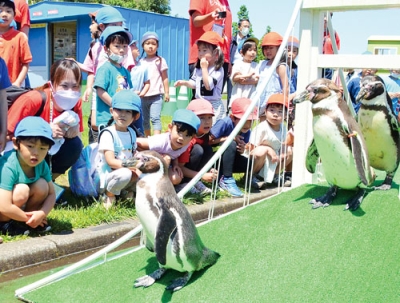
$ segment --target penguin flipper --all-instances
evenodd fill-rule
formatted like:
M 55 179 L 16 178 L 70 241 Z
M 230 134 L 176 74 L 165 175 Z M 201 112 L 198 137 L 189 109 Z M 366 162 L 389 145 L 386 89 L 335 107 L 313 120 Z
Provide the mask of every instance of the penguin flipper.
M 361 180 L 364 185 L 368 186 L 374 181 L 372 176 L 365 145 L 362 139 L 358 133 L 354 132 L 354 133 L 349 135 L 352 153 L 355 163 L 358 174 Z
M 164 200 L 164 198 L 160 198 L 159 201 L 160 205 L 159 206 L 161 211 L 159 221 L 156 232 L 155 238 L 155 242 L 154 246 L 156 255 L 158 262 L 162 265 L 166 265 L 166 251 L 168 242 L 171 235 L 176 229 L 177 227 L 176 219 L 173 213 L 166 206 L 167 203 Z
M 319 155 L 316 144 L 315 145 L 315 140 L 313 139 L 307 151 L 306 158 L 306 169 L 311 173 L 315 173 L 317 164 L 319 160 Z

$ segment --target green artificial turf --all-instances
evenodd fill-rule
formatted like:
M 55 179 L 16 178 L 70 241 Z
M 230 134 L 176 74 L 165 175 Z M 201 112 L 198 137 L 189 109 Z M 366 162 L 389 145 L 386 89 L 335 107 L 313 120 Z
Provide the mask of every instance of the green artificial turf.
M 153 254 L 144 249 L 138 252 L 74 275 L 25 295 L 27 299 L 37 302 L 222 302 L 400 302 L 400 265 L 399 258 L 400 244 L 398 240 L 400 216 L 400 203 L 398 197 L 398 185 L 394 184 L 394 188 L 385 192 L 369 192 L 360 209 L 354 212 L 343 211 L 345 201 L 353 194 L 349 191 L 341 191 L 329 208 L 312 210 L 308 203 L 311 198 L 324 194 L 327 187 L 312 185 L 302 186 L 200 227 L 199 231 L 204 243 L 210 248 L 219 252 L 222 256 L 215 265 L 194 275 L 186 287 L 175 293 L 164 290 L 170 281 L 183 274 L 172 271 L 167 272 L 163 278 L 148 289 L 132 287 L 135 279 L 156 269 L 157 262 Z

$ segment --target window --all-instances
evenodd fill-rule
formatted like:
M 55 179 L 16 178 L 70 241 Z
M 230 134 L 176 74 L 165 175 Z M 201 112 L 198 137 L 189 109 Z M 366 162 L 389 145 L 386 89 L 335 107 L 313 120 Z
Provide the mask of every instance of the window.
M 380 48 L 375 48 L 374 50 L 374 54 L 377 55 L 397 55 L 397 48 L 387 47 L 385 47 Z

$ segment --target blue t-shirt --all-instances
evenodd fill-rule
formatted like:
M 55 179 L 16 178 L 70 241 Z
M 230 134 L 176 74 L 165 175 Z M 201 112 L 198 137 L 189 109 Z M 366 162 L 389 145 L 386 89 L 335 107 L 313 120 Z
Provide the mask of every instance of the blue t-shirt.
M 229 116 L 224 118 L 217 121 L 210 131 L 210 134 L 216 138 L 226 137 L 230 135 L 235 127 L 231 117 Z M 250 137 L 251 131 L 249 130 L 248 132 L 244 133 L 239 132 L 238 136 L 239 135 L 242 136 L 245 143 L 248 143 Z
M 9 78 L 8 71 L 7 67 L 3 58 L 0 58 L 0 89 L 5 89 L 11 86 L 12 85 Z
M 359 109 L 361 105 L 361 103 L 356 103 L 356 98 L 360 90 L 361 72 L 356 76 L 353 76 L 350 80 L 347 85 L 348 91 L 356 113 Z
M 135 66 L 135 67 L 132 68 L 130 73 L 131 77 L 132 85 L 132 90 L 135 91 L 141 91 L 143 87 L 145 82 L 149 80 L 147 66 L 141 64 L 141 62 L 137 62 Z
M 390 76 L 385 76 L 381 78 L 383 79 L 387 92 L 390 93 L 388 92 L 399 93 L 400 91 L 400 79 L 389 75 Z M 399 99 L 395 97 L 391 99 L 392 101 L 393 110 L 396 116 L 398 115 L 399 111 Z
M 50 170 L 48 165 L 44 160 L 35 167 L 35 176 L 32 178 L 28 178 L 23 171 L 18 158 L 16 150 L 12 150 L 5 153 L 0 159 L 0 188 L 11 192 L 16 184 L 30 184 L 36 182 L 40 178 L 42 178 L 49 182 L 52 180 Z
M 132 86 L 131 77 L 129 71 L 125 68 L 121 66 L 118 67 L 107 61 L 97 70 L 95 78 L 94 87 L 96 88 L 98 87 L 103 89 L 112 97 L 117 92 L 124 89 L 130 89 Z M 111 117 L 110 110 L 109 112 L 110 106 L 100 99 L 97 93 L 96 100 L 96 107 L 97 105 L 96 114 L 96 125 L 107 124 Z

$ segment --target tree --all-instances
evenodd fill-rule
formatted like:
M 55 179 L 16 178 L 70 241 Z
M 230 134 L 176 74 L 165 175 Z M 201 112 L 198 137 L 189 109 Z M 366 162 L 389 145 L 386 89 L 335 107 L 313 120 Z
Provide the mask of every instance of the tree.
M 136 9 L 139 10 L 152 12 L 169 15 L 171 10 L 170 5 L 170 0 L 85 0 L 78 1 L 76 0 L 68 0 L 71 2 L 95 3 L 101 4 L 105 4 L 115 6 L 120 6 L 126 8 Z M 29 0 L 29 5 L 37 3 L 43 0 Z M 59 1 L 62 2 L 64 1 Z

